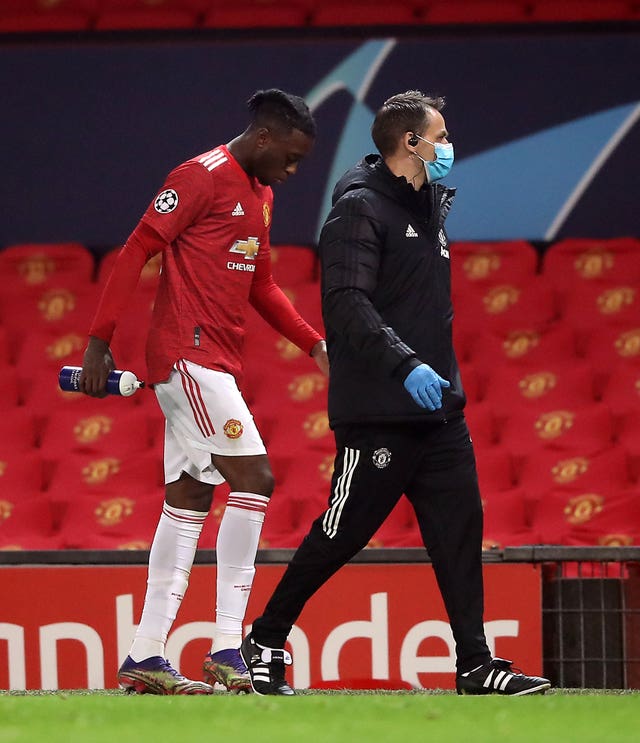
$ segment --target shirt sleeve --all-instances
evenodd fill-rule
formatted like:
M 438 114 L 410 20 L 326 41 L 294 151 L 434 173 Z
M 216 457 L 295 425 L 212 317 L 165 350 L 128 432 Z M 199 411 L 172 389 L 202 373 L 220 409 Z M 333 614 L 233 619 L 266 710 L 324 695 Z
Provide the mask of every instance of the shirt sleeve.
M 162 236 L 144 222 L 140 222 L 119 253 L 104 289 L 94 318 L 88 333 L 110 343 L 117 323 L 138 282 L 143 267 L 150 258 L 163 250 L 167 244 Z
M 393 328 L 388 325 L 371 300 L 376 291 L 379 265 L 382 259 L 382 248 L 385 238 L 385 228 L 376 217 L 373 207 L 361 196 L 352 193 L 338 201 L 327 218 L 320 237 L 319 250 L 321 261 L 323 314 L 327 328 L 340 335 L 366 362 L 386 370 L 389 375 L 403 375 L 419 364 L 414 351 L 402 341 Z
M 275 282 L 271 273 L 270 248 L 267 241 L 266 250 L 261 249 L 259 253 L 249 298 L 250 303 L 263 318 L 278 332 L 306 353 L 310 353 L 313 348 L 323 337 L 302 318 L 281 289 Z
M 163 187 L 149 205 L 141 221 L 153 228 L 169 245 L 187 228 L 202 217 L 210 207 L 214 193 L 211 175 L 201 164 L 195 161 L 189 161 L 179 166 L 169 173 Z

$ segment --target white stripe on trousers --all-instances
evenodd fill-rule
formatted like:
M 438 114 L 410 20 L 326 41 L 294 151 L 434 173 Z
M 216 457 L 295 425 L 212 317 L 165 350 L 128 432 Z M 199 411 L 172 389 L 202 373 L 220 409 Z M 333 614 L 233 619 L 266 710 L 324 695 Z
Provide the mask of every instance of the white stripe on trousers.
M 336 536 L 341 515 L 345 504 L 349 496 L 351 483 L 354 472 L 359 461 L 361 451 L 345 447 L 343 463 L 343 471 L 337 480 L 332 500 L 329 508 L 325 513 L 323 521 L 323 530 L 330 539 Z

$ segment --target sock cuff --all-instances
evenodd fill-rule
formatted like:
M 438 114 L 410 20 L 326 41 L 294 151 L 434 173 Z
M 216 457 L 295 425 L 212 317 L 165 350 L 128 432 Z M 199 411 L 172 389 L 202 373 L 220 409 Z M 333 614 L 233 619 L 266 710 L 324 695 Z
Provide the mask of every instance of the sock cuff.
M 269 501 L 268 497 L 252 493 L 235 491 L 237 492 L 230 492 L 227 501 L 227 507 L 232 507 L 247 511 L 252 511 L 265 514 Z
M 182 523 L 199 524 L 203 524 L 208 513 L 203 512 L 177 508 L 169 505 L 165 501 L 163 504 L 162 514 L 168 518 Z

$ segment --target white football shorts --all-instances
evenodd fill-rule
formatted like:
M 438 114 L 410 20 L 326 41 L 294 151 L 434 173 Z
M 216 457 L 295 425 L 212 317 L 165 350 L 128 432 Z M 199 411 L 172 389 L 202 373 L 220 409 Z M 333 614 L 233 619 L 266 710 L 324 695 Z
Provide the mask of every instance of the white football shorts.
M 266 450 L 251 414 L 236 384 L 234 377 L 227 373 L 206 368 L 185 360 L 180 360 L 175 365 L 167 381 L 154 385 L 157 398 L 166 419 L 164 449 L 164 465 L 165 483 L 175 482 L 183 472 L 200 481 L 214 485 L 224 482 L 224 478 L 211 462 L 211 454 L 226 456 L 264 455 Z

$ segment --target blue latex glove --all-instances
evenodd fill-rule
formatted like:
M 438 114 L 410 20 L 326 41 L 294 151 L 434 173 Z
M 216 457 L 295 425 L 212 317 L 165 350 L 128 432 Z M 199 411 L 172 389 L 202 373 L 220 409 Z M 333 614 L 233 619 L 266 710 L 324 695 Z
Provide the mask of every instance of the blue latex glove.
M 404 387 L 409 392 L 416 403 L 421 407 L 433 411 L 442 407 L 442 388 L 450 388 L 450 382 L 440 376 L 429 366 L 423 363 L 412 370 L 404 380 Z

